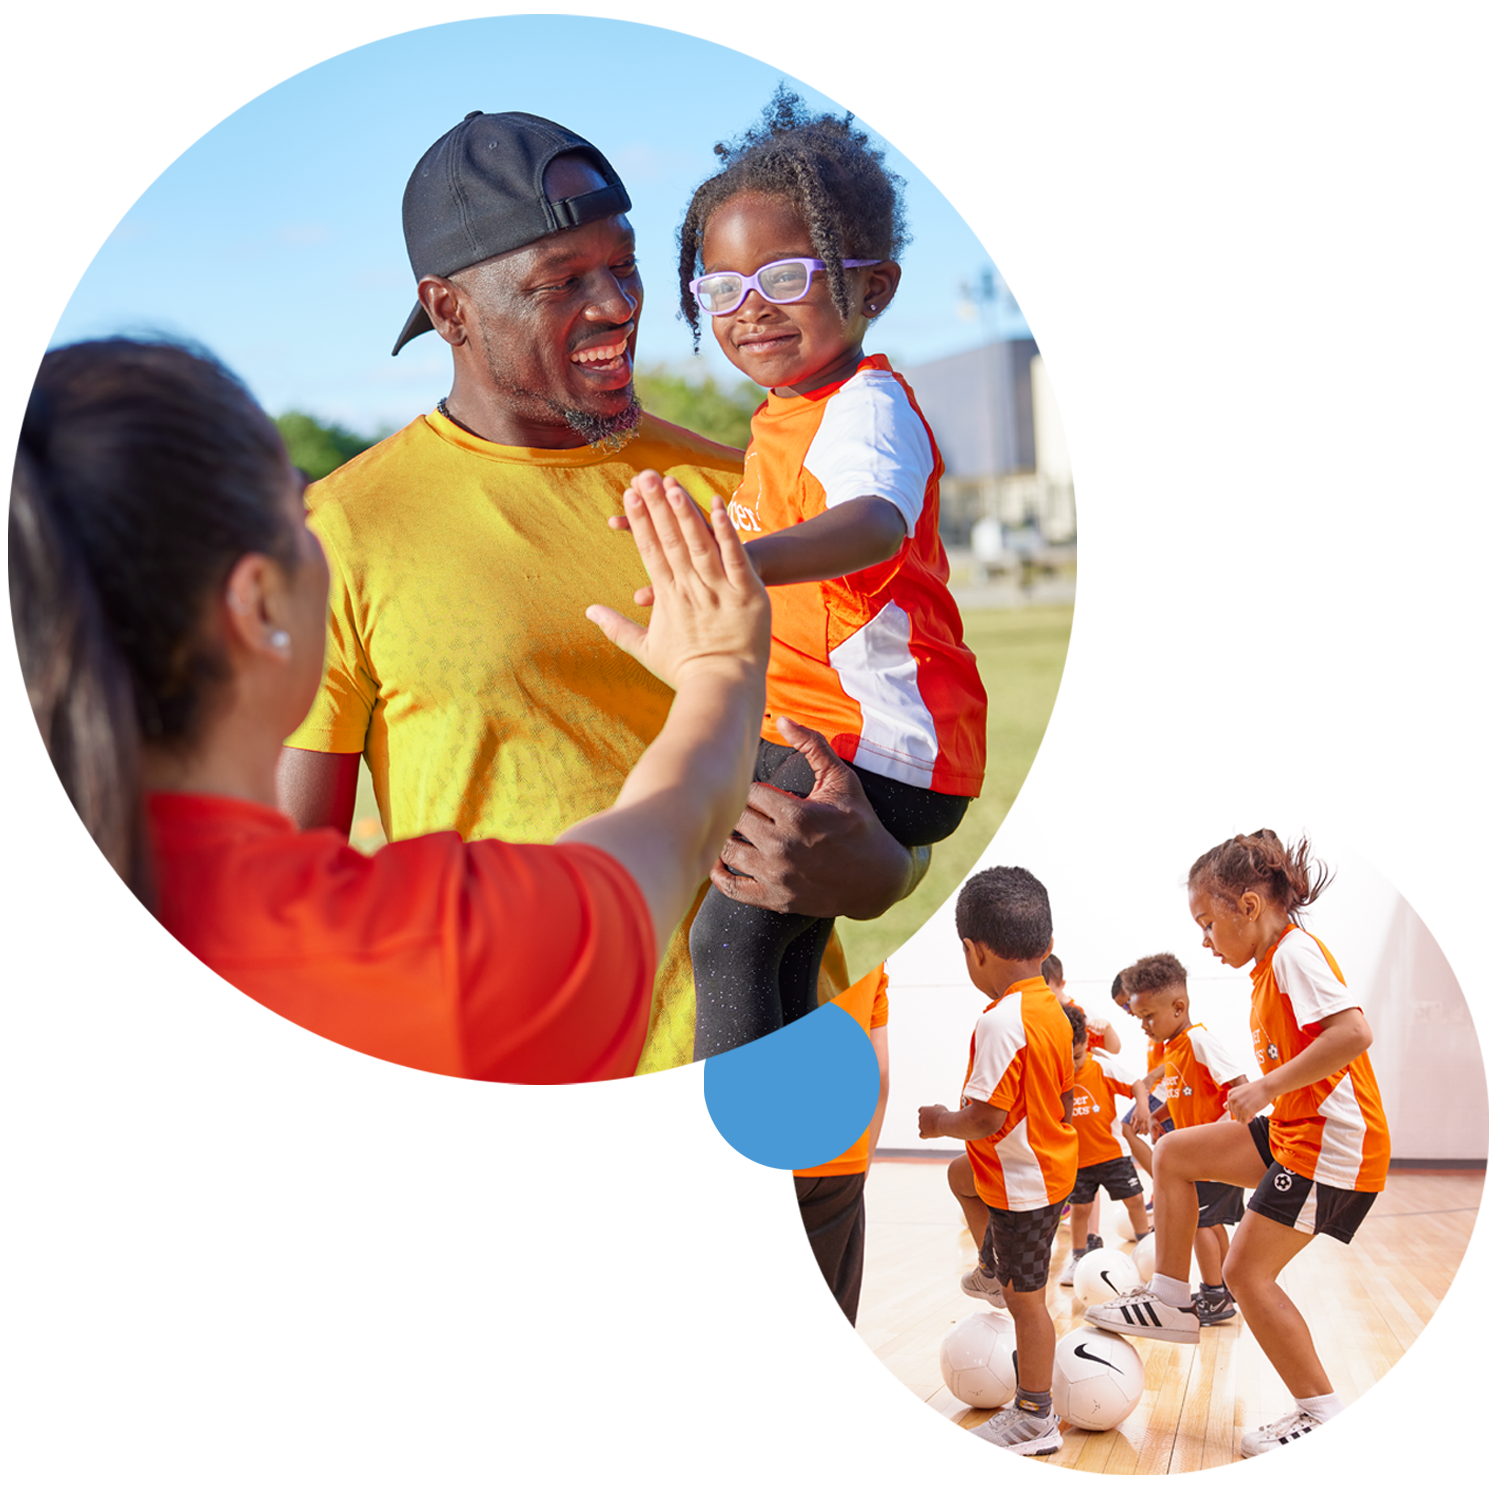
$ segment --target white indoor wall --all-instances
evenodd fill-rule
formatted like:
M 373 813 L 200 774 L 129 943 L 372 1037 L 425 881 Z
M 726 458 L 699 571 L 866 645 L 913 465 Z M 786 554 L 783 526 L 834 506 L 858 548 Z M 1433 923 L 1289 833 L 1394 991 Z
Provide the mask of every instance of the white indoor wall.
M 1335 879 L 1305 916 L 1305 925 L 1328 945 L 1375 1034 L 1371 1055 L 1392 1129 L 1393 1157 L 1403 1160 L 1485 1160 L 1489 1144 L 1485 1072 L 1474 1022 L 1452 970 L 1418 915 L 1381 874 L 1359 857 L 1324 849 L 1336 869 Z M 1013 816 L 983 864 L 1027 864 L 1048 886 L 1066 989 L 1089 1013 L 1114 1022 L 1124 1058 L 1140 1075 L 1145 1069 L 1145 1042 L 1139 1027 L 1110 1002 L 1109 985 L 1119 969 L 1151 952 L 1173 951 L 1188 969 L 1192 1016 L 1221 1038 L 1253 1077 L 1255 1066 L 1249 1040 L 1249 970 L 1230 971 L 1202 947 L 1188 913 L 1183 879 L 1192 859 L 1210 845 L 1204 841 L 1181 860 L 1156 849 L 1110 861 L 1070 859 L 1059 841 L 1037 850 L 1035 863 L 1011 853 Z M 881 1149 L 948 1150 L 951 1143 L 919 1139 L 915 1110 L 924 1103 L 955 1103 L 963 1079 L 973 1021 L 985 1002 L 968 981 L 953 924 L 951 901 L 889 963 L 891 1092 Z M 1141 862 L 1138 875 L 1117 868 L 1134 860 Z
M 1490 1017 L 1469 1000 L 1469 949 L 1490 943 L 1490 851 L 1471 859 L 1459 859 L 1464 831 L 1448 805 L 1458 788 L 1457 774 L 1434 779 L 1409 851 L 1409 858 L 1370 980 L 1370 1017 L 1377 1030 L 1371 1053 L 1391 1124 L 1392 1153 L 1401 1161 L 1486 1160 L 1490 1151 Z

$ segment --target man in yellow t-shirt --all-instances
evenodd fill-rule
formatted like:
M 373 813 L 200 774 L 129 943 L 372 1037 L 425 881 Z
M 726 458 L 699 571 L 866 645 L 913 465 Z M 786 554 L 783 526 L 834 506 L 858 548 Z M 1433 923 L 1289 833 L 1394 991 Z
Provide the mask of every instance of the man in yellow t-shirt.
M 700 503 L 734 491 L 742 455 L 642 414 L 631 385 L 641 289 L 624 186 L 604 156 L 582 138 L 534 115 L 473 113 L 428 150 L 409 181 L 402 212 L 419 299 L 395 347 L 434 328 L 453 350 L 454 378 L 448 398 L 308 491 L 312 526 L 324 544 L 331 572 L 329 646 L 322 687 L 307 720 L 289 740 L 279 775 L 282 806 L 304 826 L 350 827 L 360 755 L 367 759 L 388 838 L 453 827 L 464 836 L 547 843 L 572 822 L 613 804 L 625 776 L 664 722 L 671 692 L 607 642 L 583 615 L 590 603 L 625 609 L 644 580 L 631 540 L 608 529 L 631 475 L 646 468 L 675 476 Z M 829 768 L 805 803 L 754 788 L 732 860 L 713 877 L 728 894 L 771 908 L 871 917 L 909 889 L 918 863 L 880 828 L 860 790 L 829 755 Z M 641 1072 L 692 1060 L 694 1002 L 682 934 L 663 957 Z

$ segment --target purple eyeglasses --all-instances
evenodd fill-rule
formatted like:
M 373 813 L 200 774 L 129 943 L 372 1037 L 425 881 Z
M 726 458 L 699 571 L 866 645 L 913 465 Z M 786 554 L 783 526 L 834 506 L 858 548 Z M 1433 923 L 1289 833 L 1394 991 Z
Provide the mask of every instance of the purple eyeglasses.
M 774 303 L 794 303 L 806 297 L 811 285 L 813 272 L 825 268 L 822 260 L 811 258 L 790 258 L 769 263 L 748 276 L 730 271 L 712 273 L 689 281 L 689 289 L 703 309 L 715 316 L 729 315 L 739 309 L 752 289 L 757 290 L 768 301 Z M 846 259 L 840 263 L 847 269 L 877 265 L 880 261 Z

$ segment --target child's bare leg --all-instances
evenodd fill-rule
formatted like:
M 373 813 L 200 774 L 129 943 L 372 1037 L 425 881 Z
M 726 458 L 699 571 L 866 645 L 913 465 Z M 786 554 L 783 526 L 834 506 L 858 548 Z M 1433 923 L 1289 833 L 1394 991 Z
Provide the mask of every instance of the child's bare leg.
M 1056 1331 L 1046 1301 L 1046 1288 L 1031 1292 L 1017 1292 L 1008 1283 L 1004 1289 L 1004 1297 L 1016 1327 L 1017 1374 L 1018 1384 L 1022 1389 L 1034 1392 L 1050 1392 L 1055 1354 Z
M 1125 1205 L 1130 1217 L 1131 1226 L 1138 1241 L 1150 1231 L 1150 1222 L 1144 1206 L 1144 1198 L 1142 1194 L 1137 1194 L 1125 1200 Z
M 1091 1205 L 1075 1205 L 1070 1212 L 1071 1245 L 1074 1252 L 1083 1252 L 1087 1247 L 1088 1225 L 1091 1211 L 1097 1207 L 1097 1197 Z
M 834 1399 L 826 1368 L 821 1365 L 792 1365 L 792 1475 L 830 1475 L 834 1461 Z
M 1099 1236 L 1099 1230 L 1102 1194 L 1097 1193 L 1089 1209 L 1086 1234 L 1090 1235 Z
M 976 1252 L 982 1248 L 989 1223 L 989 1209 L 979 1197 L 975 1187 L 972 1166 L 967 1154 L 955 1158 L 950 1162 L 947 1173 L 949 1186 L 961 1206 L 967 1226 L 974 1240 Z
M 1225 1279 L 1253 1336 L 1294 1398 L 1301 1399 L 1332 1394 L 1333 1386 L 1321 1364 L 1305 1321 L 1276 1281 L 1282 1269 L 1310 1242 L 1312 1237 L 1249 1210 L 1232 1240 L 1223 1268 Z
M 1222 1226 L 1199 1228 L 1194 1238 L 1194 1251 L 1197 1261 L 1201 1281 L 1208 1286 L 1218 1286 L 1223 1284 L 1223 1258 L 1228 1239 L 1222 1244 L 1216 1229 L 1222 1232 Z
M 1154 1147 L 1154 1213 L 1156 1233 L 1156 1275 L 1186 1283 L 1190 1278 L 1192 1253 L 1198 1218 L 1197 1181 L 1202 1180 L 1230 1183 L 1245 1187 L 1257 1186 L 1266 1170 L 1247 1126 L 1230 1120 L 1171 1131 Z

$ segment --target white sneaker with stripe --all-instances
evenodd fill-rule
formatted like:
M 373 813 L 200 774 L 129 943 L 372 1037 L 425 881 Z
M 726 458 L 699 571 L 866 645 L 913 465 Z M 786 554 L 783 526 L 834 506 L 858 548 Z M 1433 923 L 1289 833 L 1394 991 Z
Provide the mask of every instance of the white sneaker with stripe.
M 1300 1410 L 1241 1437 L 1238 1451 L 1253 1464 L 1269 1464 L 1276 1469 L 1337 1469 L 1343 1464 L 1370 1464 L 1370 1429 L 1357 1411 L 1350 1427 L 1328 1427 Z
M 1109 1302 L 1088 1308 L 1085 1313 L 1086 1322 L 1113 1332 L 1177 1343 L 1198 1343 L 1200 1320 L 1195 1306 L 1176 1308 L 1142 1287 Z

